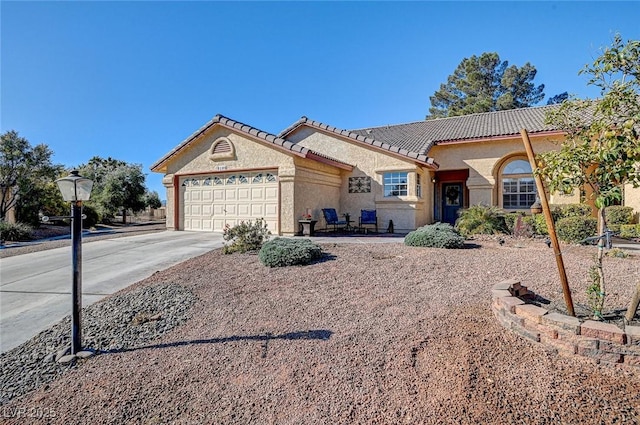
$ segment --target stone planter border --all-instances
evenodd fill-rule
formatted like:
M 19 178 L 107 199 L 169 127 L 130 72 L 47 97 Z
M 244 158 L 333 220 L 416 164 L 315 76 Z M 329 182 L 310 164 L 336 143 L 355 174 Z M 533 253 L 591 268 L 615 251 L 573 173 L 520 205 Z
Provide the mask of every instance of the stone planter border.
M 519 280 L 511 279 L 492 285 L 492 310 L 501 325 L 519 335 L 542 345 L 560 354 L 577 355 L 593 360 L 598 363 L 618 364 L 640 369 L 640 326 L 626 326 L 624 330 L 613 324 L 590 320 L 581 321 L 577 318 L 553 312 L 526 302 L 521 298 L 533 298 L 534 294 L 525 287 L 521 286 Z

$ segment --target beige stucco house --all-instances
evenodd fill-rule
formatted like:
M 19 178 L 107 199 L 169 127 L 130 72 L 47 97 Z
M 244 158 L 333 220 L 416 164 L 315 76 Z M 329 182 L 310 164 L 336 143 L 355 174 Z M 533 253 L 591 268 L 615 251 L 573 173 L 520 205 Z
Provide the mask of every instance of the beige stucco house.
M 299 231 L 298 219 L 308 211 L 318 220 L 317 229 L 326 227 L 320 209 L 331 207 L 341 213 L 350 213 L 356 225 L 361 209 L 376 209 L 380 231 L 387 230 L 392 220 L 395 232 L 405 232 L 436 221 L 454 223 L 459 209 L 476 204 L 494 205 L 504 209 L 528 211 L 536 196 L 534 183 L 520 134 L 521 129 L 527 129 L 536 153 L 555 148 L 554 141 L 562 140 L 562 133 L 544 124 L 545 113 L 555 106 L 543 106 L 352 130 L 343 130 L 303 117 L 276 136 L 220 115 L 216 116 L 152 166 L 152 171 L 165 174 L 163 182 L 167 190 L 167 228 L 176 230 L 223 231 L 225 224 L 233 225 L 245 220 L 264 218 L 273 234 L 292 235 Z M 578 194 L 571 196 L 551 196 L 551 203 L 579 202 Z M 627 205 L 636 206 L 636 193 L 629 193 Z

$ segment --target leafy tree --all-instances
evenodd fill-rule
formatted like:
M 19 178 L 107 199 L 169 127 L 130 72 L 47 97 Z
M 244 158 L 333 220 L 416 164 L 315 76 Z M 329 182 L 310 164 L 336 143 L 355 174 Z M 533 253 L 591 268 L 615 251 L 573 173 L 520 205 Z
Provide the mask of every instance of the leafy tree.
M 32 147 L 28 140 L 19 136 L 18 132 L 11 130 L 1 135 L 0 146 L 0 221 L 6 220 L 7 214 L 11 209 L 15 208 L 18 220 L 38 225 L 38 211 L 44 208 L 52 209 L 56 214 L 63 203 L 61 196 L 57 190 L 54 180 L 62 174 L 63 170 L 62 166 L 51 163 L 52 150 L 43 143 Z
M 156 209 L 161 207 L 162 205 L 159 195 L 157 191 L 147 191 L 145 195 L 144 201 L 146 206 Z
M 79 167 L 79 171 L 82 176 L 92 179 L 94 183 L 89 205 L 96 209 L 102 219 L 112 219 L 119 211 L 123 211 L 123 223 L 126 223 L 126 211 L 130 210 L 134 212 L 141 211 L 146 207 L 144 196 L 146 192 L 145 177 L 140 164 L 130 164 L 110 157 L 106 159 L 99 157 L 93 157 L 88 163 Z
M 539 173 L 547 179 L 550 191 L 573 192 L 576 187 L 586 187 L 592 191 L 591 199 L 598 210 L 598 230 L 600 235 L 595 270 L 589 274 L 597 290 L 591 292 L 599 298 L 593 311 L 596 317 L 600 317 L 605 300 L 606 288 L 602 264 L 604 251 L 606 222 L 605 208 L 622 200 L 622 186 L 627 183 L 640 188 L 640 171 L 637 166 L 640 161 L 640 140 L 639 136 L 640 112 L 640 41 L 634 40 L 623 42 L 620 36 L 616 35 L 611 46 L 603 49 L 601 54 L 591 65 L 586 65 L 579 73 L 589 75 L 589 84 L 601 88 L 601 98 L 596 101 L 574 99 L 565 102 L 554 112 L 547 117 L 548 123 L 553 124 L 566 132 L 566 139 L 557 150 L 539 154 Z M 637 308 L 637 304 L 628 309 L 626 318 L 631 321 Z
M 440 89 L 433 94 L 430 98 L 431 105 L 427 119 L 503 110 L 526 107 L 536 104 L 544 98 L 544 84 L 537 86 L 532 82 L 536 75 L 536 68 L 528 62 L 520 68 L 514 65 L 509 66 L 508 61 L 501 61 L 497 53 L 483 53 L 482 55 L 465 58 L 448 78 L 446 84 L 441 84 Z
M 547 104 L 548 105 L 560 104 L 561 103 L 569 98 L 568 92 L 565 91 L 552 97 L 548 99 Z
M 40 220 L 40 214 L 47 216 L 68 216 L 70 212 L 69 203 L 65 202 L 62 197 L 58 186 L 55 182 L 56 178 L 66 175 L 60 166 L 60 172 L 56 174 L 53 178 L 45 179 L 41 179 L 37 184 L 33 184 L 27 196 L 21 197 L 16 207 L 18 221 L 28 223 L 38 227 Z

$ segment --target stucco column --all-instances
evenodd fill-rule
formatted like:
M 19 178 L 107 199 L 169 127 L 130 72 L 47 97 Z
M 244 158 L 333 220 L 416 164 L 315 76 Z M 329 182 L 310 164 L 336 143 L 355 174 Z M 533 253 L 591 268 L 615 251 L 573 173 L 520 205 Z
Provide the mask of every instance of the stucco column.
M 467 180 L 466 184 L 469 191 L 469 206 L 480 204 L 491 206 L 494 205 L 498 205 L 495 193 L 495 180 L 493 177 L 485 176 L 470 176 Z
M 280 234 L 290 236 L 298 232 L 295 210 L 295 168 L 290 168 L 280 167 L 278 171 L 279 181 L 280 211 Z
M 166 174 L 163 178 L 162 182 L 164 187 L 166 188 L 166 226 L 168 230 L 177 230 L 174 225 L 175 207 L 175 199 L 174 176 L 173 174 Z

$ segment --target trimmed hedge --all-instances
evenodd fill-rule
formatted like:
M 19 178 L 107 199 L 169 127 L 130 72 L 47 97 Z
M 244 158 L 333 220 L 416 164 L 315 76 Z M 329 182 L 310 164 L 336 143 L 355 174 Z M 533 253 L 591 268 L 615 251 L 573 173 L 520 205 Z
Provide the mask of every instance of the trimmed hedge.
M 297 265 L 305 265 L 323 257 L 322 248 L 308 239 L 294 239 L 277 237 L 272 240 L 265 243 L 260 250 L 258 254 L 260 260 L 265 266 L 272 267 L 281 267 Z
M 0 241 L 29 241 L 32 237 L 33 229 L 30 225 L 22 223 L 11 223 L 4 221 L 0 221 Z
M 640 224 L 628 224 L 624 225 L 624 224 L 620 226 L 620 237 L 630 239 L 636 238 L 640 238 Z
M 632 223 L 634 218 L 633 213 L 633 208 L 625 206 L 610 206 L 605 208 L 605 213 L 607 225 L 607 228 L 615 232 L 621 231 L 620 230 L 621 225 L 627 225 Z
M 435 224 L 423 226 L 407 234 L 404 240 L 404 244 L 408 246 L 426 247 L 445 248 L 450 249 L 463 247 L 465 238 L 458 233 L 450 224 L 444 223 L 435 223 Z
M 556 229 L 558 238 L 566 242 L 574 243 L 579 242 L 588 237 L 594 236 L 597 231 L 597 219 L 593 217 L 567 217 L 561 219 L 556 222 Z
M 591 206 L 584 204 L 563 204 L 559 205 L 555 205 L 551 206 L 551 210 L 552 216 L 555 222 L 563 218 L 572 217 L 590 217 L 592 212 Z

